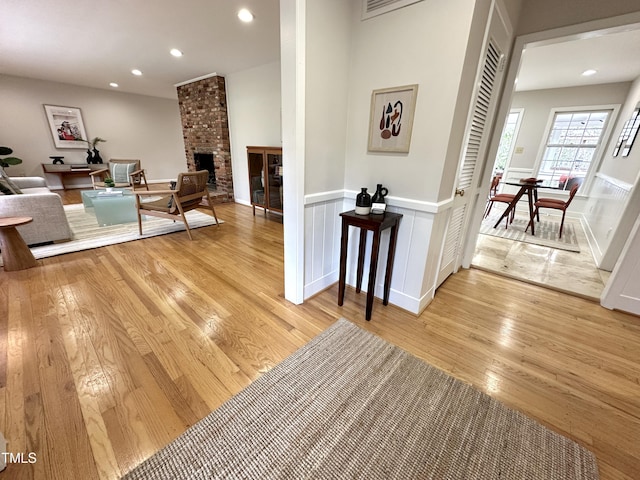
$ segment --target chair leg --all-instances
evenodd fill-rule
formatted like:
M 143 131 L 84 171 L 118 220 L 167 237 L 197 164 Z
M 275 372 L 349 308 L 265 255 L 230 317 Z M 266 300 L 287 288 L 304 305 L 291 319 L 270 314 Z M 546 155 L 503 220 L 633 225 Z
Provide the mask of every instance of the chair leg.
M 191 241 L 193 240 L 189 226 L 183 209 L 181 204 L 176 200 L 177 205 L 180 215 L 180 217 L 184 224 L 188 236 Z
M 489 200 L 485 210 L 485 213 L 484 218 L 487 218 L 490 213 L 491 210 L 493 205 L 493 201 Z
M 192 241 L 193 240 L 191 232 L 186 218 L 183 214 L 182 216 L 182 220 L 185 225 L 186 231 L 190 240 Z
M 216 222 L 216 226 L 219 226 L 219 222 L 213 205 L 211 198 L 208 191 L 207 192 L 207 202 L 211 210 L 213 215 Z
M 559 238 L 562 238 L 563 227 L 565 218 L 566 210 L 563 210 L 562 218 L 559 233 Z
M 140 200 L 139 196 L 136 195 L 136 203 L 137 219 L 139 230 L 139 234 L 142 235 L 142 224 L 140 210 Z

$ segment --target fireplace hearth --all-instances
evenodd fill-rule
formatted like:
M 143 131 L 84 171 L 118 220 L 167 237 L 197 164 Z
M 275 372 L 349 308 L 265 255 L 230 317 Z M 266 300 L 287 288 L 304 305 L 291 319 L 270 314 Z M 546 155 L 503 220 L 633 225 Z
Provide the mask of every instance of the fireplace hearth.
M 214 155 L 210 153 L 194 153 L 194 163 L 197 170 L 206 170 L 209 172 L 208 185 L 215 187 L 217 185 L 216 178 L 215 166 L 214 161 Z

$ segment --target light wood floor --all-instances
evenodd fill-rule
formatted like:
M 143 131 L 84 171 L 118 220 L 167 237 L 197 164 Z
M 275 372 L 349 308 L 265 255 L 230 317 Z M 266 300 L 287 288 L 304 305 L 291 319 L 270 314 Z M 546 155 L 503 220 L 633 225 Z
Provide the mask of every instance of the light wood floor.
M 73 479 L 118 478 L 343 316 L 596 452 L 602 479 L 628 479 L 640 477 L 640 318 L 607 310 L 592 302 L 476 270 L 466 270 L 449 278 L 421 317 L 376 302 L 371 323 L 364 321 L 364 296 L 348 289 L 344 307 L 337 307 L 337 286 L 296 307 L 283 299 L 283 246 L 281 222 L 251 214 L 250 207 L 232 204 L 215 207 L 226 224 L 195 230 L 193 243 L 180 233 L 41 260 L 38 267 L 20 272 L 0 272 L 0 426 L 12 453 L 35 453 L 36 463 L 10 464 L 0 479 Z M 66 201 L 77 201 L 77 192 L 67 192 Z

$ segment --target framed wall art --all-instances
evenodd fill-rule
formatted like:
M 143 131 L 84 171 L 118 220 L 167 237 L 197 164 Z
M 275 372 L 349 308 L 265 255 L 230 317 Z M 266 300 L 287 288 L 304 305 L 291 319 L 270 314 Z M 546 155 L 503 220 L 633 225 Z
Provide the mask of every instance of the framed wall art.
M 376 90 L 372 91 L 368 147 L 368 152 L 381 152 L 404 153 L 409 152 L 418 87 L 418 84 Z
M 87 137 L 80 108 L 72 107 L 49 105 L 44 105 L 44 108 L 56 148 L 80 148 L 85 149 L 88 147 L 86 141 Z
M 624 157 L 628 156 L 634 143 L 640 127 L 640 103 L 635 109 L 630 119 L 626 121 L 621 132 L 613 152 L 613 156 L 617 156 L 621 152 Z

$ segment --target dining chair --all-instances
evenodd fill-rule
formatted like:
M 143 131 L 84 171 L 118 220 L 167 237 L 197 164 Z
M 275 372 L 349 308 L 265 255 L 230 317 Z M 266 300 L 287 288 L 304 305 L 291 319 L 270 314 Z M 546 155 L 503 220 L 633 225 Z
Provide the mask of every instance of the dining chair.
M 539 198 L 534 204 L 535 209 L 534 212 L 534 217 L 539 218 L 539 208 L 545 208 L 554 209 L 562 211 L 562 217 L 559 232 L 559 238 L 562 237 L 563 228 L 566 211 L 573 199 L 579 187 L 579 184 L 574 184 L 571 189 L 568 199 L 565 201 L 559 199 L 549 198 Z M 525 231 L 532 225 L 533 219 L 532 218 L 526 228 Z
M 217 226 L 220 226 L 209 192 L 207 184 L 209 177 L 209 173 L 206 169 L 194 172 L 179 173 L 175 188 L 170 190 L 134 191 L 136 198 L 137 217 L 140 235 L 142 235 L 142 215 L 156 216 L 173 220 L 180 220 L 184 223 L 189 239 L 193 240 L 185 213 L 196 208 L 208 206 L 211 210 Z M 141 197 L 150 195 L 155 196 L 162 196 L 162 198 L 142 203 Z M 207 204 L 202 203 L 206 198 Z
M 502 177 L 502 175 L 495 175 L 492 180 L 485 210 L 484 217 L 482 218 L 487 218 L 489 215 L 493 205 L 495 202 L 504 203 L 508 205 L 514 200 L 515 196 L 516 195 L 503 193 L 498 193 L 498 187 Z M 505 228 L 507 228 L 508 224 L 513 222 L 514 217 L 515 213 L 515 207 L 511 212 L 510 220 L 505 218 Z

